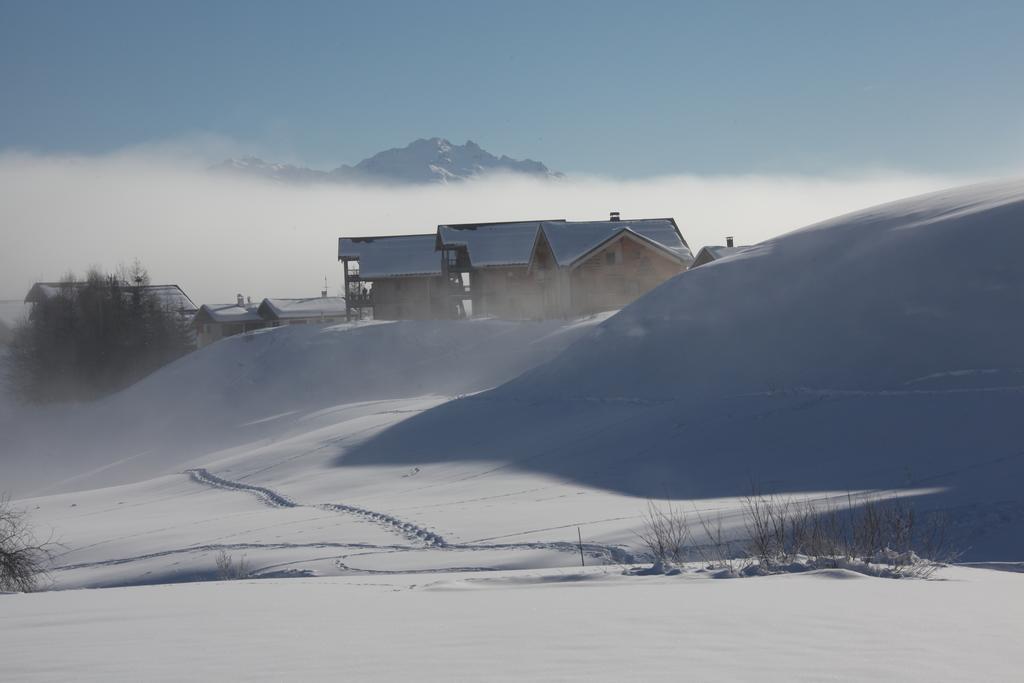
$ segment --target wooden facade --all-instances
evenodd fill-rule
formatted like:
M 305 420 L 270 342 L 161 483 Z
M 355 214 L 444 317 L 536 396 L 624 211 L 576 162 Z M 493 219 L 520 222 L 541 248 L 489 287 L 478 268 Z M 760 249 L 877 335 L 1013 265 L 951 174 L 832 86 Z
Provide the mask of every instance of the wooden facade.
M 571 270 L 568 307 L 571 316 L 575 316 L 622 308 L 661 283 L 685 270 L 685 264 L 629 233 L 623 233 L 573 266 Z
M 445 280 L 440 276 L 409 276 L 403 277 L 380 278 L 372 281 L 367 306 L 372 308 L 374 319 L 383 320 L 424 319 L 433 319 L 453 317 L 450 311 L 446 311 Z

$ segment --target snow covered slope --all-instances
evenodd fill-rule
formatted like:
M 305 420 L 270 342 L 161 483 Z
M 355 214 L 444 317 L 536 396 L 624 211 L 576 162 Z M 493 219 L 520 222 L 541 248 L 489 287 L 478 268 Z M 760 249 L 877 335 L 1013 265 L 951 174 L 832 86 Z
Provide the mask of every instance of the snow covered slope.
M 892 204 L 813 226 L 681 275 L 604 322 L 440 321 L 277 329 L 226 340 L 173 364 L 130 390 L 93 405 L 36 412 L 12 410 L 4 421 L 3 477 L 42 529 L 52 529 L 64 544 L 53 575 L 58 587 L 106 586 L 210 579 L 219 551 L 246 556 L 259 577 L 527 569 L 577 565 L 579 532 L 587 564 L 624 563 L 634 558 L 646 498 L 674 498 L 722 523 L 727 537 L 744 533 L 740 499 L 753 483 L 765 490 L 847 504 L 847 493 L 893 492 L 949 513 L 960 548 L 976 560 L 1018 560 L 1024 557 L 1024 424 L 1024 359 L 1020 344 L 1024 272 L 1014 257 L 1024 245 L 1024 183 L 967 188 Z M 976 244 L 999 244 L 980 259 Z
M 92 404 L 34 409 L 13 405 L 0 394 L 0 433 L 4 434 L 3 489 L 18 496 L 34 490 L 71 490 L 126 483 L 179 470 L 190 458 L 235 445 L 285 437 L 293 426 L 301 431 L 318 422 L 309 415 L 335 406 L 409 397 L 436 396 L 435 401 L 495 386 L 556 355 L 606 316 L 575 322 L 511 322 L 494 320 L 357 323 L 326 327 L 315 325 L 272 328 L 223 340 L 179 360 L 120 393 Z
M 1024 182 L 1005 182 L 957 189 L 877 207 L 805 228 L 679 276 L 634 303 L 556 359 L 495 390 L 415 416 L 344 454 L 339 467 L 388 463 L 407 465 L 487 458 L 498 466 L 540 473 L 627 495 L 692 499 L 741 495 L 752 486 L 791 494 L 829 490 L 939 488 L 925 503 L 951 512 L 970 555 L 1019 558 L 1024 556 L 1024 422 L 1024 271 L 1018 255 L 1024 250 Z M 440 449 L 431 435 L 459 432 L 460 438 Z

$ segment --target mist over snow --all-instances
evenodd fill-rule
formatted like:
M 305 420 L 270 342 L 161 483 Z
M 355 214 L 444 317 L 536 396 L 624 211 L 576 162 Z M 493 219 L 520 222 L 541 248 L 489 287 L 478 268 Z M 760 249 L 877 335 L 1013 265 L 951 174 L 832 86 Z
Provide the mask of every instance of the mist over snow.
M 968 182 L 968 178 L 877 171 L 827 177 L 781 176 L 677 176 L 622 180 L 574 175 L 555 181 L 509 176 L 489 177 L 456 185 L 397 187 L 358 185 L 285 186 L 262 180 L 230 177 L 206 171 L 192 156 L 156 144 L 103 156 L 50 156 L 10 152 L 0 155 L 0 299 L 20 299 L 34 281 L 56 279 L 70 269 L 80 273 L 93 264 L 110 269 L 138 258 L 149 268 L 153 281 L 179 283 L 197 303 L 230 302 L 238 291 L 255 298 L 316 296 L 326 276 L 331 293 L 341 292 L 341 273 L 336 258 L 338 236 L 432 232 L 439 223 L 527 219 L 602 219 L 615 210 L 627 217 L 674 217 L 694 251 L 704 244 L 722 244 L 725 235 L 735 235 L 739 244 L 754 243 L 804 225 L 874 204 Z

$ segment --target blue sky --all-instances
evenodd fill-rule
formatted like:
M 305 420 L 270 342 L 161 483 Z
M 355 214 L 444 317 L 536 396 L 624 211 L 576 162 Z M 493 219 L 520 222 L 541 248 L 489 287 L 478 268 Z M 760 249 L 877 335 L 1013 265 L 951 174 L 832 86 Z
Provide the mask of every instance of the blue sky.
M 215 135 L 239 142 L 238 149 L 327 169 L 424 136 L 475 140 L 494 153 L 539 159 L 556 169 L 629 178 L 672 173 L 843 173 L 879 168 L 938 173 L 1010 172 L 1020 169 L 1024 146 L 1024 2 L 524 2 L 67 2 L 0 2 L 0 149 L 95 154 L 130 146 Z

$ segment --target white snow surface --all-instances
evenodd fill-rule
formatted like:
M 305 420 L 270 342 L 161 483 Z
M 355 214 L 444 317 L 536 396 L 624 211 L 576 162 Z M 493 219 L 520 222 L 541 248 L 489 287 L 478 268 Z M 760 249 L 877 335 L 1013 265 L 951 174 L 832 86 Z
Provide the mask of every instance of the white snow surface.
M 1017 681 L 1024 662 L 1019 636 L 1024 616 L 1024 578 L 1020 574 L 965 568 L 944 570 L 936 581 L 899 581 L 864 577 L 839 570 L 741 580 L 715 580 L 698 573 L 672 577 L 625 577 L 614 568 L 507 572 L 406 574 L 309 579 L 273 579 L 0 596 L 0 640 L 6 678 L 19 681 L 340 680 L 479 681 L 483 680 L 794 681 Z

